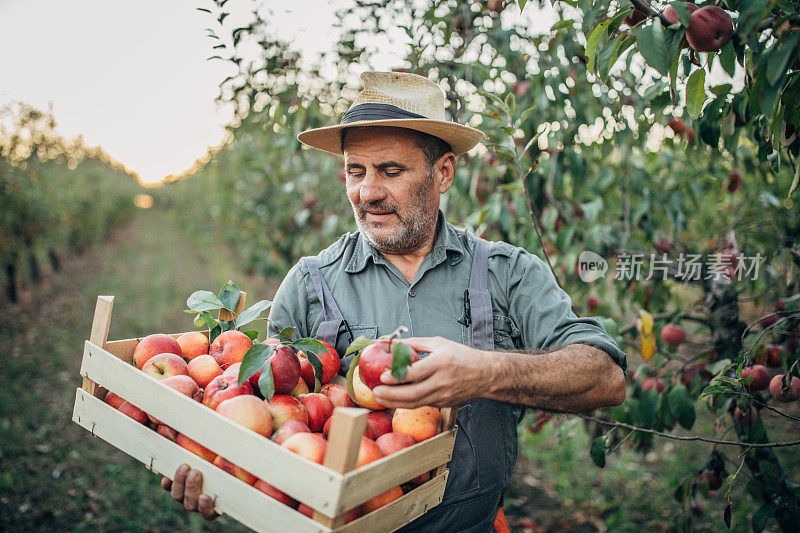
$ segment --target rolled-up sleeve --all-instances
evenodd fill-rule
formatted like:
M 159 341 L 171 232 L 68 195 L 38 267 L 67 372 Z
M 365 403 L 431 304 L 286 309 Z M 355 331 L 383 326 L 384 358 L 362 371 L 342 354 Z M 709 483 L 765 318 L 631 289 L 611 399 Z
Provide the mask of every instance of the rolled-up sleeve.
M 507 280 L 509 313 L 517 323 L 525 347 L 543 349 L 561 347 L 576 343 L 590 345 L 605 351 L 624 371 L 627 366 L 626 356 L 598 321 L 590 317 L 578 317 L 572 312 L 570 296 L 558 286 L 552 273 L 546 264 L 536 256 L 520 249 L 518 253 L 512 255 L 509 259 L 509 267 Z

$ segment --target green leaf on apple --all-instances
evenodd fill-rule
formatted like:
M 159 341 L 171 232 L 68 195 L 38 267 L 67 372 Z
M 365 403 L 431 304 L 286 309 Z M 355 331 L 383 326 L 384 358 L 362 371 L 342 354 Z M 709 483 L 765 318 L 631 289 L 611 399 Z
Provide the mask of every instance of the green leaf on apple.
M 314 352 L 309 350 L 305 352 L 306 357 L 311 364 L 314 370 L 315 382 L 314 391 L 312 392 L 318 393 L 321 389 L 321 382 L 323 374 L 323 369 L 322 364 L 320 360 Z M 313 338 L 308 340 L 314 340 Z
M 235 321 L 237 329 L 238 328 L 251 322 L 257 319 L 261 313 L 271 307 L 271 301 L 267 300 L 261 300 L 238 315 Z
M 209 335 L 209 342 L 213 342 L 216 338 L 222 331 L 221 327 L 218 324 L 210 328 Z
M 270 401 L 274 395 L 275 391 L 274 378 L 271 367 L 271 363 L 268 360 L 263 363 L 258 381 L 258 387 L 263 397 L 268 401 Z
M 302 350 L 307 353 L 310 352 L 314 354 L 319 354 L 328 352 L 328 348 L 318 340 L 311 338 L 301 338 L 291 344 L 294 348 L 298 350 Z
M 198 312 L 214 310 L 222 308 L 223 304 L 216 295 L 215 295 L 209 291 L 194 291 L 188 298 L 186 303 L 190 310 Z
M 259 333 L 257 330 L 249 330 L 242 332 L 246 335 L 252 340 L 250 341 L 256 341 Z
M 279 335 L 279 339 L 282 344 L 288 344 L 293 336 L 295 331 L 295 327 L 285 327 L 280 331 Z
M 238 384 L 241 385 L 259 370 L 273 353 L 274 347 L 270 345 L 260 344 L 253 344 L 244 355 L 241 364 L 238 377 Z
M 346 377 L 346 382 L 348 394 L 353 402 L 357 403 L 353 385 L 354 374 L 355 370 L 358 366 L 360 359 L 360 352 L 351 360 Z M 365 337 L 358 337 L 361 338 L 367 338 Z
M 393 356 L 391 370 L 391 375 L 401 382 L 405 378 L 408 368 L 411 364 L 411 349 L 406 345 L 400 342 L 392 343 L 392 352 Z
M 374 341 L 368 337 L 362 335 L 355 338 L 348 347 L 345 352 L 344 356 L 347 356 L 353 353 L 357 352 L 361 350 Z
M 239 302 L 241 295 L 239 288 L 230 280 L 219 290 L 218 299 L 221 302 L 223 307 L 232 313 L 234 312 Z

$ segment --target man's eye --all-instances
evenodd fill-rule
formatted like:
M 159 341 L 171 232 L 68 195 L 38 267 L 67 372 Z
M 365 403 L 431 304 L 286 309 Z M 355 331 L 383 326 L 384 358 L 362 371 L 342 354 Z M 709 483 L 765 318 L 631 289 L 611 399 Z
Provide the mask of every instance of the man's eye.
M 396 170 L 392 169 L 390 170 L 385 170 L 384 173 L 389 177 L 395 177 L 399 176 L 402 172 L 402 170 Z

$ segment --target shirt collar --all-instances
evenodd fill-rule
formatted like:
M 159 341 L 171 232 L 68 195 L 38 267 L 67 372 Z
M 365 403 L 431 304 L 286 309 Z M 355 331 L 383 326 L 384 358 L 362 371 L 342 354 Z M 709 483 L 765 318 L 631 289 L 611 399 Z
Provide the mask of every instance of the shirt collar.
M 446 222 L 443 212 L 439 209 L 437 221 L 437 233 L 432 250 L 429 255 L 435 267 L 446 259 L 449 251 L 455 254 L 451 264 L 456 264 L 461 258 L 465 252 L 464 247 L 454 228 Z M 364 238 L 363 234 L 359 234 L 359 239 L 352 256 L 345 270 L 349 274 L 357 273 L 365 269 L 368 261 L 371 257 L 374 264 L 386 264 L 387 260 L 381 253 Z

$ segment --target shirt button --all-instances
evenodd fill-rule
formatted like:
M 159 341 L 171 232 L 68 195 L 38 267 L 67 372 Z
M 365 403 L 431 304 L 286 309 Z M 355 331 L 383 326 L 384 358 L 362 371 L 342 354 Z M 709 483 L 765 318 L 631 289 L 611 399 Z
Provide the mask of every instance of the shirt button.
M 502 342 L 503 338 L 500 334 L 495 334 L 494 336 L 494 340 L 497 342 Z
M 417 293 L 415 289 L 411 289 L 408 294 L 409 294 L 410 297 L 415 297 Z

